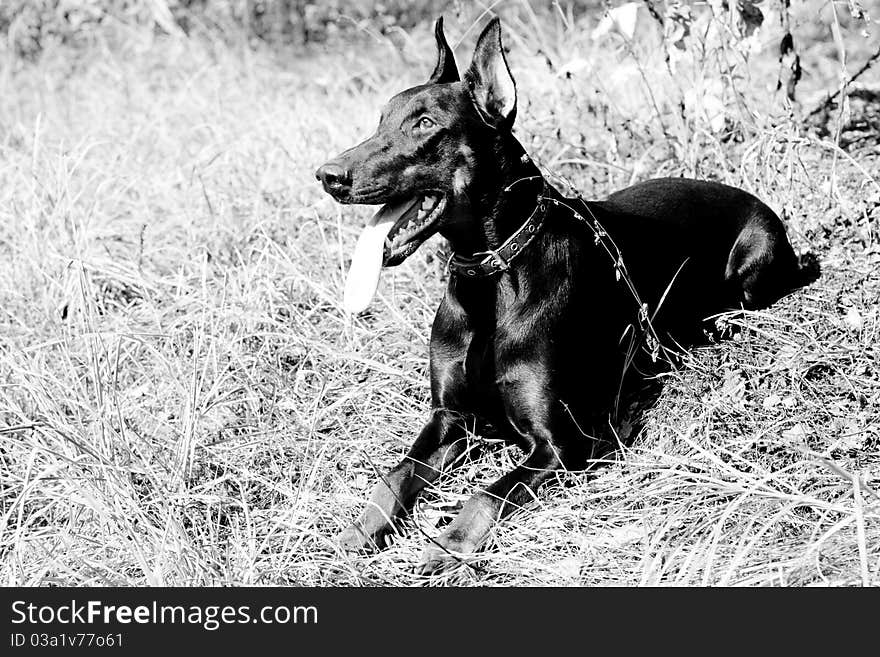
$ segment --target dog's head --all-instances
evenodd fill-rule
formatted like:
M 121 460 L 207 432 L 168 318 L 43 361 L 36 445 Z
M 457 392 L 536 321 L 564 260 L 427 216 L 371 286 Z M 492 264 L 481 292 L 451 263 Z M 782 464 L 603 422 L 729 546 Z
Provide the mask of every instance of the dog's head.
M 440 18 L 436 22 L 437 64 L 427 83 L 406 90 L 393 97 L 382 110 L 379 126 L 373 136 L 322 165 L 315 174 L 325 190 L 341 203 L 384 205 L 370 225 L 384 225 L 381 261 L 382 266 L 395 266 L 410 255 L 429 237 L 445 228 L 455 230 L 455 223 L 466 221 L 471 215 L 472 183 L 475 171 L 497 169 L 498 145 L 510 132 L 516 113 L 516 88 L 502 49 L 500 24 L 497 18 L 488 23 L 478 40 L 470 67 L 460 76 Z

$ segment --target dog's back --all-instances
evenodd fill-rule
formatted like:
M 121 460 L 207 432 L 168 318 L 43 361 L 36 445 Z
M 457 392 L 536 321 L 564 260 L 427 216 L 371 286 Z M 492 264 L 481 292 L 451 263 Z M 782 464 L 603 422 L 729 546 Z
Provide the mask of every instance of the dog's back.
M 651 252 L 662 251 L 680 264 L 686 258 L 693 273 L 691 284 L 681 291 L 693 296 L 694 304 L 710 295 L 713 313 L 744 306 L 749 309 L 765 308 L 795 289 L 813 282 L 819 275 L 818 261 L 810 254 L 796 256 L 787 237 L 783 222 L 767 205 L 748 192 L 720 183 L 679 178 L 661 178 L 645 181 L 614 193 L 598 206 L 605 212 L 609 228 L 625 244 L 620 247 L 631 253 L 626 262 L 643 263 L 652 261 Z M 648 267 L 652 279 L 659 273 L 655 267 Z

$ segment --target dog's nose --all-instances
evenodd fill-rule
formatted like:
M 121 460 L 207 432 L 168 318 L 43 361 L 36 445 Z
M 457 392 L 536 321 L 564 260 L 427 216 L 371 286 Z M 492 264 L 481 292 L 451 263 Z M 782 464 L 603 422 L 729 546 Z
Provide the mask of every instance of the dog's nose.
M 351 185 L 351 176 L 349 171 L 338 164 L 330 162 L 317 169 L 315 176 L 323 185 L 327 191 L 340 191 Z

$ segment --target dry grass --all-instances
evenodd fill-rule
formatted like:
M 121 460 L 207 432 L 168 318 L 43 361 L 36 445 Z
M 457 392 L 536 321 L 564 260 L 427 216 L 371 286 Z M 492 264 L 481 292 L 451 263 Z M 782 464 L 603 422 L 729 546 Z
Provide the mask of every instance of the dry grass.
M 0 62 L 0 418 L 0 549 L 3 583 L 32 585 L 415 584 L 413 565 L 426 539 L 463 499 L 520 458 L 513 448 L 476 449 L 465 465 L 424 494 L 406 531 L 389 549 L 369 557 L 345 556 L 332 539 L 357 511 L 376 475 L 399 459 L 428 411 L 426 335 L 444 283 L 435 241 L 385 277 L 372 312 L 352 320 L 340 310 L 341 284 L 357 228 L 370 210 L 338 207 L 322 195 L 311 175 L 316 165 L 372 130 L 384 99 L 425 77 L 433 57 L 425 29 L 401 55 L 386 41 L 368 41 L 343 52 L 281 55 L 129 33 L 124 45 L 101 43 L 86 51 L 49 50 L 37 63 Z M 507 21 L 520 93 L 519 135 L 539 160 L 594 198 L 650 175 L 683 173 L 715 178 L 751 189 L 784 215 L 797 248 L 812 247 L 821 257 L 825 274 L 817 284 L 764 312 L 731 319 L 744 327 L 737 340 L 695 351 L 684 367 L 670 374 L 640 436 L 612 462 L 548 487 L 530 510 L 500 524 L 479 559 L 434 581 L 467 584 L 688 584 L 788 585 L 880 583 L 880 208 L 877 146 L 848 154 L 799 130 L 774 92 L 773 54 L 756 56 L 729 111 L 744 128 L 739 138 L 724 143 L 711 131 L 702 93 L 681 117 L 674 102 L 681 89 L 708 84 L 713 70 L 688 69 L 674 78 L 648 46 L 631 49 L 617 38 L 591 44 L 588 31 L 560 20 L 539 23 L 524 9 Z M 805 95 L 835 86 L 833 53 L 819 40 L 803 55 L 817 73 L 805 82 Z M 471 17 L 447 24 L 454 38 L 470 26 Z M 457 54 L 464 64 L 474 30 Z

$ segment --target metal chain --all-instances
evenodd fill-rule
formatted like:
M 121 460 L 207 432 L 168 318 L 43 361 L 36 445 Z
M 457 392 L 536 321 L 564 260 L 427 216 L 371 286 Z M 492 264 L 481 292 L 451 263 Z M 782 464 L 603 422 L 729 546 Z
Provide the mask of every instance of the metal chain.
M 637 315 L 638 323 L 644 335 L 652 359 L 655 363 L 659 357 L 661 348 L 665 350 L 659 339 L 648 314 L 649 307 L 647 303 L 643 302 L 636 289 L 629 274 L 619 249 L 613 239 L 601 225 L 585 199 L 577 192 L 576 198 L 589 213 L 592 221 L 579 212 L 566 202 L 543 194 L 538 194 L 539 201 L 545 201 L 557 207 L 564 207 L 581 223 L 592 230 L 594 237 L 594 245 L 603 247 L 604 251 L 612 259 L 617 282 L 623 280 L 639 308 Z M 505 188 L 503 192 L 508 192 L 516 183 L 544 177 L 540 176 L 531 176 L 516 180 Z M 545 179 L 544 189 L 550 187 Z M 574 186 L 567 184 L 571 189 Z

